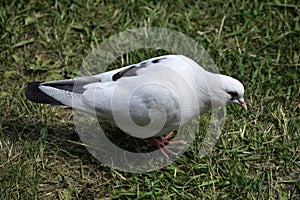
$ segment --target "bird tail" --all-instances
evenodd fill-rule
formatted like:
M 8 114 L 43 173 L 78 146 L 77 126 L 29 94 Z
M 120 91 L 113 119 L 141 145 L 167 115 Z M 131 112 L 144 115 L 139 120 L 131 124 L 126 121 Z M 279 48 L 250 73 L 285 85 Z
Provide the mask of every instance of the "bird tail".
M 27 87 L 26 90 L 25 94 L 26 98 L 33 102 L 38 103 L 48 104 L 55 105 L 63 105 L 62 103 L 49 95 L 43 92 L 40 88 L 43 84 L 44 86 L 44 82 L 30 82 Z
M 27 87 L 25 94 L 26 98 L 33 102 L 38 103 L 56 105 L 64 105 L 83 110 L 87 110 L 86 106 L 83 101 L 82 97 L 85 90 L 84 85 L 95 82 L 99 82 L 99 79 L 95 77 L 81 77 L 79 78 L 66 80 L 47 82 L 30 82 Z

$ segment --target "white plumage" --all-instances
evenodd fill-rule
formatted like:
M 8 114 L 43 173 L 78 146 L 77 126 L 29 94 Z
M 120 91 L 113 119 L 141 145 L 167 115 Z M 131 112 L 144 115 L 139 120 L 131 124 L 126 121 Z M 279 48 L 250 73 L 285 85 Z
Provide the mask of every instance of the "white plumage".
M 181 55 L 166 55 L 147 60 L 142 62 L 115 70 L 88 77 L 81 77 L 73 79 L 49 82 L 33 82 L 29 84 L 26 93 L 27 98 L 37 103 L 60 104 L 72 107 L 90 113 L 95 113 L 99 118 L 116 124 L 122 129 L 133 136 L 141 138 L 146 138 L 163 135 L 175 130 L 179 127 L 187 123 L 192 119 L 208 111 L 213 107 L 225 106 L 229 103 L 238 103 L 246 110 L 247 108 L 243 98 L 244 90 L 242 83 L 235 79 L 224 75 L 216 74 L 206 71 L 191 59 Z

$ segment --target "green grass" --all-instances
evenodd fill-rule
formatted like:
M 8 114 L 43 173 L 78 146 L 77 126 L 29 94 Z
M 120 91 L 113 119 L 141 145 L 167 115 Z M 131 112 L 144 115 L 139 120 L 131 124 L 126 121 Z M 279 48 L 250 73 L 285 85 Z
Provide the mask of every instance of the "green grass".
M 300 199 L 300 115 L 300 7 L 297 1 L 282 0 L 256 1 L 222 1 L 216 0 L 195 2 L 191 1 L 161 1 L 157 2 L 135 1 L 124 3 L 76 0 L 72 1 L 53 1 L 21 0 L 14 3 L 3 1 L 0 8 L 0 33 L 1 38 L 0 51 L 0 78 L 1 82 L 0 95 L 0 199 L 128 199 Z M 72 125 L 72 115 L 70 110 L 60 107 L 33 104 L 26 99 L 24 93 L 27 83 L 36 80 L 53 80 L 74 77 L 83 59 L 105 39 L 126 29 L 145 26 L 163 27 L 181 32 L 198 41 L 210 54 L 218 65 L 220 72 L 241 79 L 246 89 L 245 98 L 249 106 L 249 113 L 242 113 L 240 107 L 230 106 L 221 138 L 220 137 L 211 155 L 200 159 L 194 144 L 177 162 L 158 171 L 142 174 L 133 174 L 117 171 L 104 166 L 89 154 L 85 148 L 73 142 L 81 142 Z M 157 50 L 131 52 L 123 65 L 130 64 L 157 55 Z M 203 133 L 207 128 L 207 121 L 202 121 Z

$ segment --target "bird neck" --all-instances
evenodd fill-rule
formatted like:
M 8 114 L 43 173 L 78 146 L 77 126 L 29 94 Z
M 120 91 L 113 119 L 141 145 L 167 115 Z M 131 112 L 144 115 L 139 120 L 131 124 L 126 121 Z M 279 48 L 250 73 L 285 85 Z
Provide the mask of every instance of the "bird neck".
M 227 103 L 224 92 L 224 87 L 223 83 L 222 78 L 223 75 L 219 74 L 215 74 L 207 71 L 202 71 L 201 73 L 202 78 L 200 79 L 198 78 L 196 83 L 198 92 L 197 94 L 198 102 L 199 102 L 200 114 L 202 114 L 214 108 L 216 108 L 222 106 L 226 106 Z

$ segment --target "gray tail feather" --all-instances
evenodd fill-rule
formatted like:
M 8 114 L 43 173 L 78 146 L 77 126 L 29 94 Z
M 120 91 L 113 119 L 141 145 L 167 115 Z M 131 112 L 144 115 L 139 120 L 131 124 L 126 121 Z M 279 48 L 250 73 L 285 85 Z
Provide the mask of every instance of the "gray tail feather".
M 33 102 L 38 103 L 50 104 L 55 105 L 63 105 L 62 103 L 56 100 L 50 96 L 42 92 L 39 88 L 39 86 L 44 82 L 30 82 L 27 87 L 25 94 L 26 98 Z
M 62 90 L 71 92 L 79 94 L 83 94 L 85 90 L 84 85 L 95 82 L 100 82 L 99 78 L 95 77 L 85 76 L 84 76 L 74 79 L 70 79 L 57 81 L 47 82 L 30 82 L 27 87 L 25 95 L 26 95 L 27 99 L 36 103 L 40 103 L 56 105 L 65 105 L 54 98 L 46 94 L 40 90 L 39 86 L 47 86 Z

